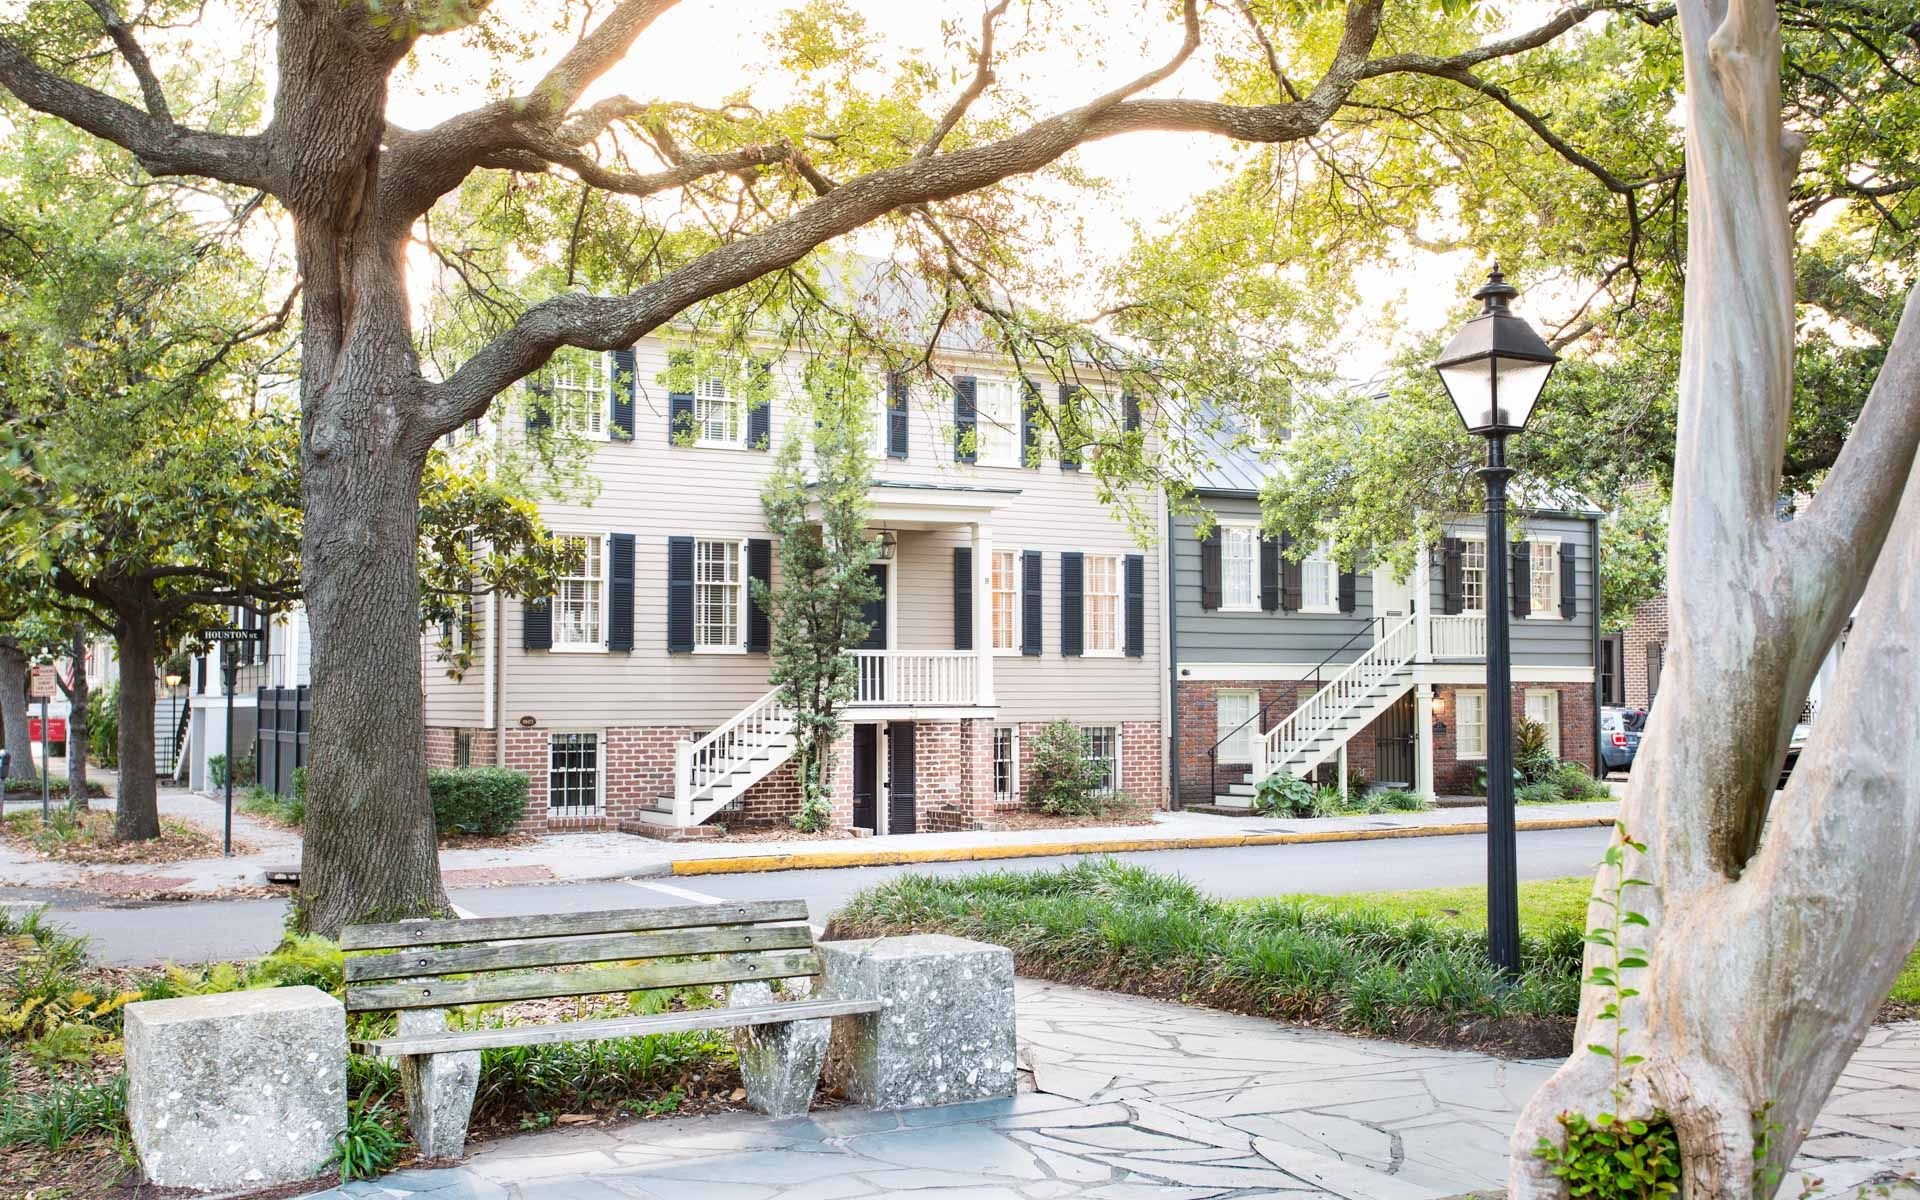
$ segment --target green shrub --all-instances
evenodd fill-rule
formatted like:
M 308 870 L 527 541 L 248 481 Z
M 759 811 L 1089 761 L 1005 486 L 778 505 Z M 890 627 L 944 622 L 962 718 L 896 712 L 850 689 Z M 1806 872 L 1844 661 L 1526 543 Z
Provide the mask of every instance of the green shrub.
M 1584 767 L 1577 763 L 1569 761 L 1561 761 L 1545 779 L 1560 790 L 1565 799 L 1571 801 L 1581 801 L 1609 799 L 1613 796 L 1611 789 L 1588 773 Z
M 1275 817 L 1312 817 L 1317 815 L 1318 791 L 1307 779 L 1277 772 L 1260 780 L 1256 787 L 1253 810 L 1260 815 Z
M 39 1094 L 24 1093 L 0 1109 L 0 1145 L 32 1145 L 55 1151 L 90 1133 L 120 1134 L 125 1128 L 126 1081 L 124 1074 L 105 1084 L 70 1083 L 56 1079 L 49 1090 Z
M 94 689 L 89 694 L 87 708 L 88 753 L 92 761 L 106 768 L 116 768 L 118 764 L 118 714 L 119 684 L 115 682 Z
M 1099 789 L 1104 779 L 1103 769 L 1087 755 L 1084 735 L 1073 723 L 1063 718 L 1049 723 L 1035 739 L 1032 758 L 1025 771 L 1025 791 L 1028 805 L 1045 814 L 1056 816 L 1089 816 L 1098 814 L 1103 807 Z
M 1557 1147 L 1542 1136 L 1534 1154 L 1547 1163 L 1551 1172 L 1565 1182 L 1571 1196 L 1599 1200 L 1654 1200 L 1679 1194 L 1681 1176 L 1679 1139 L 1669 1120 L 1659 1113 L 1650 1121 L 1616 1119 L 1611 1113 L 1600 1113 L 1590 1120 L 1577 1113 L 1562 1113 L 1558 1119 L 1565 1131 L 1565 1145 Z
M 250 786 L 256 782 L 254 757 L 251 753 L 236 757 L 233 782 L 236 788 Z M 211 755 L 208 761 L 211 784 L 213 788 L 222 789 L 226 786 L 227 778 L 228 759 L 225 754 Z
M 437 829 L 443 834 L 458 831 L 497 836 L 508 832 L 523 819 L 527 808 L 529 781 L 526 775 L 504 768 L 488 766 L 429 770 L 428 785 Z
M 385 1104 L 386 1095 L 363 1095 L 347 1103 L 347 1126 L 336 1135 L 336 1150 L 326 1165 L 337 1167 L 342 1182 L 375 1178 L 392 1169 L 398 1162 L 407 1142 L 394 1128 L 394 1117 Z
M 1430 806 L 1424 797 L 1418 793 L 1407 789 L 1390 788 L 1373 790 L 1367 794 L 1371 812 L 1426 812 Z
M 1548 746 L 1548 731 L 1544 724 L 1521 717 L 1513 726 L 1513 763 L 1521 785 L 1542 782 L 1554 769 L 1559 762 Z
M 1518 788 L 1515 793 L 1515 803 L 1520 804 L 1555 804 L 1563 802 L 1567 797 L 1557 784 L 1548 780 L 1526 784 Z
M 280 796 L 257 786 L 250 788 L 240 802 L 240 810 L 280 824 L 297 827 L 304 822 L 304 797 L 300 792 L 299 781 L 296 777 L 296 791 L 293 797 Z

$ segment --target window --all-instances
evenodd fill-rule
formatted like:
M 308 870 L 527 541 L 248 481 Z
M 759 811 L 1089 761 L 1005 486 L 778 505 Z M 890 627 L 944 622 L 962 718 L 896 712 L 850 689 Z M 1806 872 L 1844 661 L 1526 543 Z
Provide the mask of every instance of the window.
M 1455 693 L 1456 713 L 1456 759 L 1463 760 L 1486 758 L 1486 692 L 1462 690 Z
M 1556 759 L 1560 757 L 1561 748 L 1559 712 L 1559 692 L 1554 689 L 1529 689 L 1524 693 L 1525 713 L 1528 720 L 1541 724 L 1547 732 L 1546 746 Z
M 1339 611 L 1338 572 L 1329 548 L 1322 546 L 1311 551 L 1301 563 L 1301 612 L 1331 613 Z
M 999 652 L 1018 652 L 1021 647 L 1019 577 L 1021 556 L 1017 550 L 995 550 L 993 554 L 990 587 L 992 631 L 992 648 Z
M 546 377 L 554 429 L 586 437 L 605 438 L 610 425 L 610 355 L 572 347 L 561 347 L 549 361 Z
M 700 540 L 695 542 L 695 576 L 696 650 L 733 650 L 742 648 L 741 626 L 744 591 L 741 566 L 742 545 L 734 540 Z
M 1119 736 L 1118 728 L 1114 726 L 1096 726 L 1083 728 L 1086 758 L 1100 768 L 1100 778 L 1096 790 L 1103 794 L 1111 794 L 1116 791 L 1120 777 Z
M 551 734 L 548 797 L 549 816 L 582 817 L 599 815 L 599 738 L 597 732 L 556 733 Z
M 1014 467 L 1022 465 L 1020 438 L 1020 409 L 1021 383 L 1014 381 L 981 378 L 976 381 L 976 462 L 985 465 Z
M 1462 581 L 1463 613 L 1486 614 L 1486 579 L 1487 565 L 1485 540 L 1481 537 L 1468 537 L 1462 541 Z
M 464 728 L 455 730 L 454 741 L 454 767 L 463 768 L 471 765 L 471 731 Z
M 1530 618 L 1560 619 L 1559 598 L 1559 553 L 1560 543 L 1558 539 L 1531 540 L 1529 549 Z
M 1253 690 L 1227 689 L 1216 693 L 1216 740 L 1219 744 L 1217 761 L 1231 764 L 1252 763 L 1255 739 L 1258 735 L 1255 718 L 1260 706 L 1258 692 Z
M 1018 802 L 1018 743 L 1017 730 L 1010 726 L 996 726 L 993 731 L 993 768 L 994 790 L 996 801 L 1004 804 Z
M 563 535 L 561 539 L 566 557 L 554 606 L 553 648 L 604 649 L 604 554 L 600 535 Z
M 1092 655 L 1119 653 L 1122 603 L 1120 587 L 1121 561 L 1118 556 L 1090 555 L 1085 558 L 1084 606 L 1085 618 L 1085 654 Z
M 1222 609 L 1257 612 L 1260 602 L 1258 587 L 1258 559 L 1259 543 L 1257 527 L 1252 526 L 1221 526 L 1222 547 Z
M 743 442 L 745 425 L 742 398 L 730 380 L 716 376 L 706 376 L 697 381 L 694 394 L 696 439 L 697 444 L 708 445 L 737 446 Z

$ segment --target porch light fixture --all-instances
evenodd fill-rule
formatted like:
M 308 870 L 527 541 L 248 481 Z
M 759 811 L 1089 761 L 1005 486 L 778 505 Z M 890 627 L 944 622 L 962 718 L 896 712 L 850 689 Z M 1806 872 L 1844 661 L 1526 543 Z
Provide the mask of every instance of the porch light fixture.
M 880 562 L 893 561 L 897 548 L 897 535 L 891 530 L 882 530 L 873 539 L 875 546 L 874 560 Z
M 1514 976 L 1521 970 L 1512 749 L 1511 675 L 1507 570 L 1506 489 L 1513 472 L 1506 464 L 1505 439 L 1524 430 L 1558 357 L 1529 324 L 1509 310 L 1509 302 L 1519 291 L 1506 281 L 1496 262 L 1484 284 L 1472 294 L 1484 307 L 1456 333 L 1433 366 L 1468 432 L 1488 439 L 1488 464 L 1478 472 L 1486 484 L 1486 600 L 1487 626 L 1485 730 L 1487 748 L 1488 856 L 1488 933 L 1490 954 L 1495 964 Z

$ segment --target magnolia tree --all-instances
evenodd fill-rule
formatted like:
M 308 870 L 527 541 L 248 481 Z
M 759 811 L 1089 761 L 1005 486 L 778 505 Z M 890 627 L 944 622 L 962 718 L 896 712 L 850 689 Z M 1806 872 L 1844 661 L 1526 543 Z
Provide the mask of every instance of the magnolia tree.
M 1913 473 L 1920 428 L 1920 302 L 1913 293 L 1860 417 L 1824 484 L 1796 521 L 1775 519 L 1795 367 L 1795 281 L 1788 184 L 1803 144 L 1782 126 L 1780 19 L 1772 0 L 1680 0 L 1685 60 L 1689 240 L 1669 560 L 1671 638 L 1658 701 L 1638 757 L 1621 818 L 1633 842 L 1619 864 L 1602 869 L 1595 893 L 1624 912 L 1616 945 L 1591 945 L 1576 1043 L 1580 1050 L 1535 1097 L 1514 1134 L 1511 1185 L 1516 1198 L 1562 1193 L 1535 1143 L 1566 1144 L 1562 1114 L 1666 1117 L 1678 1138 L 1689 1196 L 1738 1197 L 1772 1192 L 1920 935 L 1920 531 L 1920 482 Z M 1854 621 L 1836 685 L 1787 788 L 1775 795 L 1778 769 L 1816 669 L 1850 615 Z M 1611 927 L 1613 910 L 1597 903 L 1594 920 Z

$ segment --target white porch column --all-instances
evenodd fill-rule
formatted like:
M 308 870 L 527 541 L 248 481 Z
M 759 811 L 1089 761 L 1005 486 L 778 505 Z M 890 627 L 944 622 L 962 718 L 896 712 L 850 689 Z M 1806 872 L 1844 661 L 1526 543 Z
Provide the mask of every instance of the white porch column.
M 1432 605 L 1430 572 L 1431 554 L 1430 548 L 1422 547 L 1417 554 L 1413 583 L 1413 610 L 1416 615 L 1416 661 L 1424 663 L 1433 661 L 1433 650 L 1431 612 Z
M 1416 686 L 1416 722 L 1417 744 L 1416 789 L 1427 802 L 1432 803 L 1437 799 L 1434 777 L 1433 685 L 1423 682 Z
M 990 525 L 984 521 L 970 524 L 973 583 L 972 613 L 974 625 L 973 646 L 978 673 L 975 692 L 975 704 L 994 705 L 992 606 L 992 559 L 993 551 Z

